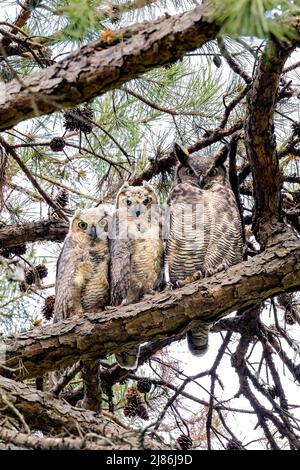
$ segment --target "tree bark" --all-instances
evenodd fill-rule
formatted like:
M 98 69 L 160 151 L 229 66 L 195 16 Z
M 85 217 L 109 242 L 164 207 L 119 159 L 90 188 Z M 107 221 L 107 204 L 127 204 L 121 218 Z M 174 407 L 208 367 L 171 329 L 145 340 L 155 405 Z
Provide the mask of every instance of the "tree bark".
M 151 22 L 137 24 L 125 30 L 116 31 L 115 45 L 111 45 L 101 39 L 84 47 L 57 63 L 40 71 L 22 79 L 22 81 L 14 80 L 7 84 L 0 84 L 0 129 L 7 129 L 24 120 L 43 115 L 52 113 L 63 108 L 67 108 L 91 99 L 121 85 L 128 80 L 138 77 L 152 69 L 180 59 L 188 51 L 199 47 L 209 40 L 215 38 L 219 28 L 217 24 L 209 19 L 208 13 L 203 6 L 198 6 L 192 10 L 169 18 L 163 17 Z
M 33 222 L 26 222 L 21 225 L 14 225 L 6 226 L 0 229 L 0 247 L 10 247 L 27 242 L 33 242 L 46 240 L 49 241 L 63 241 L 68 232 L 68 223 L 62 220 L 41 219 Z
M 253 176 L 253 184 L 255 203 L 253 230 L 262 246 L 266 246 L 276 231 L 282 230 L 281 217 L 281 176 L 276 146 L 276 140 L 274 130 L 274 115 L 276 99 L 281 73 L 284 65 L 293 48 L 281 46 L 269 41 L 264 52 L 260 58 L 254 80 L 248 96 L 248 109 L 245 124 L 245 142 L 248 159 L 250 163 Z
M 126 344 L 133 342 L 143 343 L 154 339 L 166 338 L 169 345 L 179 333 L 183 333 L 197 324 L 197 320 L 215 321 L 235 310 L 255 305 L 268 298 L 283 292 L 296 290 L 300 285 L 300 247 L 298 239 L 289 240 L 287 235 L 281 242 L 249 260 L 234 266 L 223 272 L 173 291 L 165 291 L 139 303 L 70 319 L 43 328 L 22 333 L 16 336 L 4 338 L 4 344 L 7 348 L 5 366 L 16 369 L 14 371 L 3 369 L 5 375 L 19 379 L 41 376 L 48 371 L 66 367 L 81 359 L 97 359 L 126 348 Z
M 141 445 L 139 442 L 139 434 L 135 431 L 126 429 L 126 426 L 122 427 L 98 414 L 91 411 L 73 407 L 65 401 L 54 397 L 49 394 L 38 391 L 34 388 L 22 383 L 17 383 L 7 378 L 1 377 L 0 386 L 0 408 L 5 407 L 5 415 L 8 416 L 16 417 L 14 409 L 21 413 L 26 423 L 30 428 L 41 430 L 45 432 L 65 433 L 66 429 L 73 435 L 77 435 L 80 430 L 84 436 L 87 433 L 96 433 L 102 445 L 107 447 L 107 450 L 111 450 L 111 442 L 113 442 L 117 449 L 141 449 Z M 157 449 L 166 448 L 166 446 L 146 437 L 145 442 L 148 448 Z M 12 406 L 7 406 L 8 401 Z

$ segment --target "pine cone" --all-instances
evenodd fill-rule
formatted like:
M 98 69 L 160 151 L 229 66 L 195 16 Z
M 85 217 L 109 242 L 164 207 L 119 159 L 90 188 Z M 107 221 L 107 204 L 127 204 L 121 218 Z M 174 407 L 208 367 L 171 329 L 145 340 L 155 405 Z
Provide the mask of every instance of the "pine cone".
M 91 121 L 93 116 L 92 110 L 87 106 L 81 107 L 75 107 L 68 111 L 64 112 L 64 126 L 66 130 L 71 131 L 81 131 L 86 134 L 92 132 L 92 125 Z
M 27 286 L 25 282 L 24 281 L 20 281 L 22 282 L 19 282 L 19 290 L 22 292 L 26 292 L 27 290 Z
M 141 419 L 145 420 L 149 420 L 149 416 L 147 411 L 144 405 L 139 405 L 137 409 L 136 408 L 136 413 Z
M 242 444 L 238 441 L 234 439 L 233 439 L 229 441 L 228 442 L 226 448 L 228 450 L 241 450 L 243 449 Z
M 183 434 L 177 438 L 177 442 L 181 449 L 184 450 L 188 450 L 192 447 L 193 443 L 190 437 Z
M 300 381 L 300 364 L 299 364 L 295 366 L 294 369 L 294 374 L 295 378 L 299 383 Z
M 46 277 L 47 277 L 48 273 L 48 271 L 47 267 L 43 264 L 40 264 L 35 267 L 35 268 L 37 272 L 40 279 L 42 279 Z
M 66 144 L 64 139 L 60 137 L 55 137 L 51 140 L 50 145 L 50 147 L 53 152 L 59 152 L 63 151 L 64 148 Z
M 292 131 L 292 133 L 294 137 L 300 137 L 300 122 L 295 122 L 291 125 Z
M 135 417 L 137 413 L 136 407 L 132 406 L 131 404 L 127 404 L 124 408 L 123 411 L 125 416 L 129 418 Z
M 27 285 L 31 285 L 35 283 L 35 274 L 33 269 L 29 269 L 25 274 L 25 281 Z
M 294 325 L 296 323 L 296 319 L 293 313 L 294 312 L 287 312 L 289 311 L 285 312 L 285 320 L 286 324 L 290 325 Z
M 127 390 L 125 397 L 125 403 L 124 412 L 125 416 L 130 417 L 136 416 L 141 406 L 143 406 L 140 393 L 137 389 L 137 387 L 132 387 Z
M 267 388 L 268 393 L 272 399 L 274 399 L 278 397 L 279 397 L 280 393 L 277 386 L 272 386 L 274 387 L 268 387 L 268 390 Z
M 9 248 L 2 248 L 0 253 L 2 254 L 0 255 L 6 258 L 9 258 L 11 254 L 11 252 Z
M 46 320 L 50 320 L 52 318 L 54 311 L 55 297 L 56 296 L 52 295 L 45 298 L 44 304 L 41 310 L 41 313 Z
M 137 388 L 139 392 L 143 393 L 147 393 L 150 392 L 152 384 L 152 383 L 149 379 L 145 378 L 138 380 L 137 384 Z
M 20 256 L 25 254 L 27 249 L 27 248 L 26 244 L 20 244 L 10 248 L 11 252 L 16 255 Z
M 69 194 L 68 194 L 67 190 L 63 189 L 59 191 L 55 198 L 55 203 L 61 207 L 62 208 L 66 207 L 66 206 L 68 203 L 69 198 Z

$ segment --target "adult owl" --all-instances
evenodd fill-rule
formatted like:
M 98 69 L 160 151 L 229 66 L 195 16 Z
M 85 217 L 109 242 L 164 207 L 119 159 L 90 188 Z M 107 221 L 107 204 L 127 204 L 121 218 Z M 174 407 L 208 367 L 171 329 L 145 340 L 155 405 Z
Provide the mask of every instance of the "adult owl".
M 109 255 L 108 236 L 111 223 L 111 215 L 102 207 L 88 209 L 77 210 L 70 224 L 70 228 L 57 263 L 55 304 L 54 309 L 54 322 L 85 313 L 98 311 L 109 303 Z M 95 383 L 97 383 L 97 361 L 85 361 L 82 371 L 85 389 L 84 407 L 96 410 L 99 404 L 99 393 L 95 393 Z
M 110 244 L 110 252 L 111 260 L 110 267 L 111 295 L 110 305 L 114 306 L 138 302 L 144 296 L 160 289 L 163 282 L 163 256 L 164 248 L 161 233 L 161 221 L 158 197 L 153 187 L 144 181 L 141 186 L 130 186 L 128 182 L 124 183 L 117 195 L 115 212 L 112 225 L 113 229 Z M 139 349 L 139 345 L 133 343 L 130 347 L 116 354 L 116 358 L 121 367 L 131 369 L 136 367 Z
M 169 195 L 168 202 L 170 209 L 170 231 L 167 243 L 167 260 L 170 282 L 173 287 L 180 287 L 197 279 L 211 275 L 241 261 L 243 244 L 241 219 L 234 194 L 231 189 L 224 164 L 227 154 L 222 151 L 214 158 L 196 155 L 191 156 L 177 144 L 175 144 L 174 151 L 179 162 L 176 172 L 176 181 Z M 189 349 L 195 355 L 199 356 L 206 352 L 208 345 L 208 337 L 210 326 L 214 318 L 204 318 L 202 323 L 188 332 L 187 336 Z

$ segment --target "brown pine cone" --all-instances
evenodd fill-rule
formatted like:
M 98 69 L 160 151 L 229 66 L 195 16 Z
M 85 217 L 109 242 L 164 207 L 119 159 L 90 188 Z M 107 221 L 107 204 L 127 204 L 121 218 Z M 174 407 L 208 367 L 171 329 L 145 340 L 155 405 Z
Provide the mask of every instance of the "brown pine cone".
M 80 131 L 86 134 L 92 132 L 92 125 L 91 121 L 93 116 L 92 110 L 87 106 L 82 107 L 82 108 L 78 106 L 71 109 L 71 110 L 64 112 L 64 126 L 66 130 L 71 131 Z
M 177 438 L 177 442 L 181 449 L 184 450 L 188 450 L 192 447 L 193 443 L 190 437 L 183 434 Z
M 136 410 L 136 413 L 141 419 L 145 420 L 149 420 L 149 416 L 147 411 L 144 405 L 139 405 Z
M 150 392 L 152 384 L 151 380 L 146 378 L 144 378 L 139 380 L 138 380 L 137 384 L 137 388 L 139 392 L 143 393 L 147 393 Z
M 26 284 L 31 285 L 35 283 L 35 274 L 33 269 L 29 269 L 25 274 L 25 280 Z
M 55 203 L 61 207 L 62 208 L 66 207 L 66 206 L 68 203 L 69 197 L 68 193 L 65 189 L 61 189 L 58 193 L 55 198 Z
M 123 411 L 125 416 L 129 418 L 135 417 L 137 414 L 136 406 L 135 408 L 132 404 L 128 404 L 124 407 Z
M 20 244 L 10 248 L 10 251 L 14 254 L 18 256 L 21 256 L 25 254 L 27 249 L 27 248 L 26 244 Z
M 238 441 L 233 439 L 229 441 L 228 442 L 226 448 L 228 450 L 241 450 L 243 449 L 242 444 Z
M 64 139 L 60 137 L 54 137 L 50 142 L 50 149 L 54 152 L 59 152 L 63 151 L 64 147 L 65 147 L 66 143 Z
M 42 279 L 46 277 L 47 277 L 48 273 L 48 271 L 47 267 L 43 264 L 40 264 L 35 267 L 35 268 L 37 272 L 40 279 Z
M 56 296 L 52 295 L 45 298 L 44 304 L 41 310 L 41 313 L 46 320 L 50 320 L 53 316 L 54 311 L 55 297 Z

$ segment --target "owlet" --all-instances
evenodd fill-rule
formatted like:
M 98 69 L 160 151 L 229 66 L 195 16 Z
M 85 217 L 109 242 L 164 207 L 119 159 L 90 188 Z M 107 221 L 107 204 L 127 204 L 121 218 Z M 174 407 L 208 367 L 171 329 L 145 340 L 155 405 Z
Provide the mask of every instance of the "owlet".
M 161 288 L 163 277 L 163 241 L 161 237 L 160 214 L 160 209 L 158 205 L 158 196 L 152 187 L 145 180 L 141 186 L 130 186 L 127 182 L 123 184 L 116 198 L 116 209 L 112 224 L 113 228 L 110 244 L 111 267 L 110 271 L 111 287 L 111 305 L 116 306 L 138 302 L 145 295 Z M 116 354 L 116 358 L 121 367 L 128 368 L 136 368 L 140 346 L 135 343 L 129 348 Z

